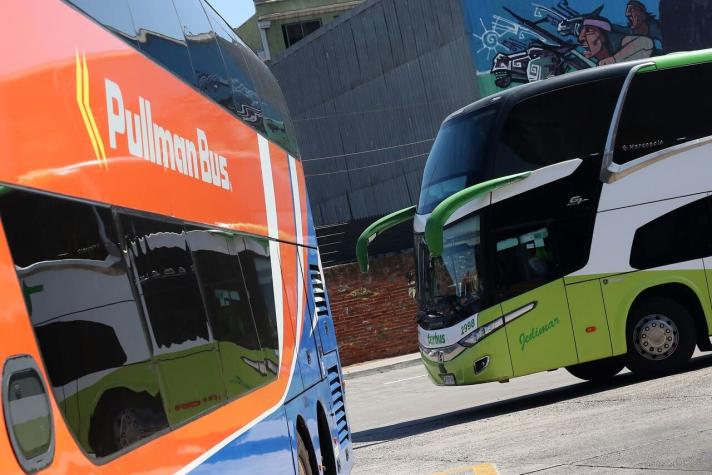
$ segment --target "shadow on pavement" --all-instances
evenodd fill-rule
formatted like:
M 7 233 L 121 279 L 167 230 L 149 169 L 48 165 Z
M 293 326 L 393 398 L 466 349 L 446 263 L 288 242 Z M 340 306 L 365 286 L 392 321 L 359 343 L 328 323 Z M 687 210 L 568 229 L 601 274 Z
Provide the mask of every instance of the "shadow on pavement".
M 353 434 L 353 442 L 362 445 L 358 448 L 429 432 L 455 425 L 476 421 L 520 411 L 545 406 L 563 401 L 593 394 L 606 390 L 623 387 L 645 381 L 631 373 L 616 376 L 610 383 L 596 383 L 584 382 L 483 405 L 425 418 L 357 432 Z M 692 359 L 689 365 L 682 373 L 689 372 L 712 366 L 712 355 L 703 355 Z

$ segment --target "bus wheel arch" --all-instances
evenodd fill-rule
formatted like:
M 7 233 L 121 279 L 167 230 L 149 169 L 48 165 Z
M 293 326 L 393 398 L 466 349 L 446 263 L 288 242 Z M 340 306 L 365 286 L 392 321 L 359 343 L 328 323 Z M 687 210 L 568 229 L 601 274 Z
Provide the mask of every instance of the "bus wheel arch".
M 701 340 L 700 335 L 706 335 L 707 325 L 702 307 L 698 296 L 689 286 L 678 283 L 668 283 L 646 289 L 635 298 L 628 311 L 626 322 L 626 340 L 627 352 L 625 356 L 626 366 L 632 371 L 640 375 L 649 376 L 677 371 L 685 365 Z
M 332 445 L 332 436 L 325 410 L 320 401 L 317 404 L 317 415 L 319 442 L 320 445 L 322 465 L 324 469 L 324 475 L 335 475 L 341 470 L 337 470 L 337 462 L 334 453 L 334 449 Z
M 314 449 L 307 425 L 301 415 L 298 416 L 296 421 L 297 443 L 297 462 L 300 463 L 300 456 L 305 451 L 308 458 L 308 467 L 313 475 L 320 474 L 316 458 L 316 453 Z M 300 473 L 299 467 L 297 467 L 297 473 Z

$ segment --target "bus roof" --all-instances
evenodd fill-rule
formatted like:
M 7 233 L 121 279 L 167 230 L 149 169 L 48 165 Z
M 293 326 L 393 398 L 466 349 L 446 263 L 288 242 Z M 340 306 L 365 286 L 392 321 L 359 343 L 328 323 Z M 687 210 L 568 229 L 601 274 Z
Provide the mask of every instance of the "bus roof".
M 499 93 L 485 97 L 453 113 L 446 118 L 444 122 L 466 115 L 493 104 L 503 102 L 517 102 L 533 96 L 578 84 L 614 77 L 624 76 L 636 65 L 648 62 L 656 63 L 656 69 L 667 69 L 712 61 L 712 49 L 707 49 L 698 51 L 673 53 L 662 56 L 614 64 L 582 70 L 504 90 Z

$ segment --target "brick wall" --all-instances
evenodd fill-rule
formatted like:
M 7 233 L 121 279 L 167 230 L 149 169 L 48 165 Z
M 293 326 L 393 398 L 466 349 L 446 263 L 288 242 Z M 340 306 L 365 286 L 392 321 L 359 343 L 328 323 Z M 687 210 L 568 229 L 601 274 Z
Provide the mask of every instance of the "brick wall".
M 324 269 L 325 276 L 340 352 L 342 364 L 347 365 L 365 361 L 410 353 L 418 351 L 416 318 L 417 304 L 408 294 L 408 285 L 404 274 L 414 269 L 414 259 L 412 251 L 407 251 L 402 254 L 370 258 L 370 272 L 364 275 L 360 272 L 356 263 L 341 265 Z

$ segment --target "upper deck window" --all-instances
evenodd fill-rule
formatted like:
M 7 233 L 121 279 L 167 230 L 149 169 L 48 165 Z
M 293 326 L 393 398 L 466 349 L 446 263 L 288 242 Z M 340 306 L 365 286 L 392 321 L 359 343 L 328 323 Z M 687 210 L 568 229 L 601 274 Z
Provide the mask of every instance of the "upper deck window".
M 134 23 L 138 32 L 139 47 L 142 51 L 172 72 L 191 84 L 195 84 L 195 79 L 182 28 L 171 0 L 153 0 L 149 2 L 142 0 L 129 0 L 129 4 Z
M 426 214 L 432 212 L 435 207 L 447 197 L 469 186 L 476 184 L 484 179 L 486 171 L 486 148 L 496 113 L 496 109 L 484 109 L 465 116 L 449 120 L 440 129 L 432 148 L 425 167 L 418 208 L 418 214 Z
M 127 0 L 67 0 L 73 4 L 105 26 L 133 45 L 137 46 L 136 30 L 131 15 L 128 5 Z
M 617 77 L 580 84 L 549 92 L 525 99 L 513 107 L 506 120 L 496 154 L 494 174 L 497 177 L 539 168 L 575 158 L 601 160 L 604 149 L 609 127 L 620 90 L 624 79 Z
M 214 31 L 224 60 L 229 78 L 235 104 L 235 114 L 241 119 L 258 130 L 264 131 L 261 107 L 259 99 L 247 66 L 239 37 L 231 30 L 225 22 L 207 3 L 203 2 L 204 7 Z
M 195 75 L 196 83 L 199 90 L 232 112 L 235 112 L 231 86 L 216 38 L 200 1 L 196 0 L 174 0 L 174 4 L 180 20 L 190 55 Z
M 712 135 L 712 127 L 709 123 L 709 118 L 712 113 L 712 97 L 707 90 L 712 79 L 712 64 L 701 64 L 691 66 L 639 74 L 633 80 L 626 99 L 616 141 L 614 161 L 619 164 L 623 164 L 659 150 L 692 140 Z

